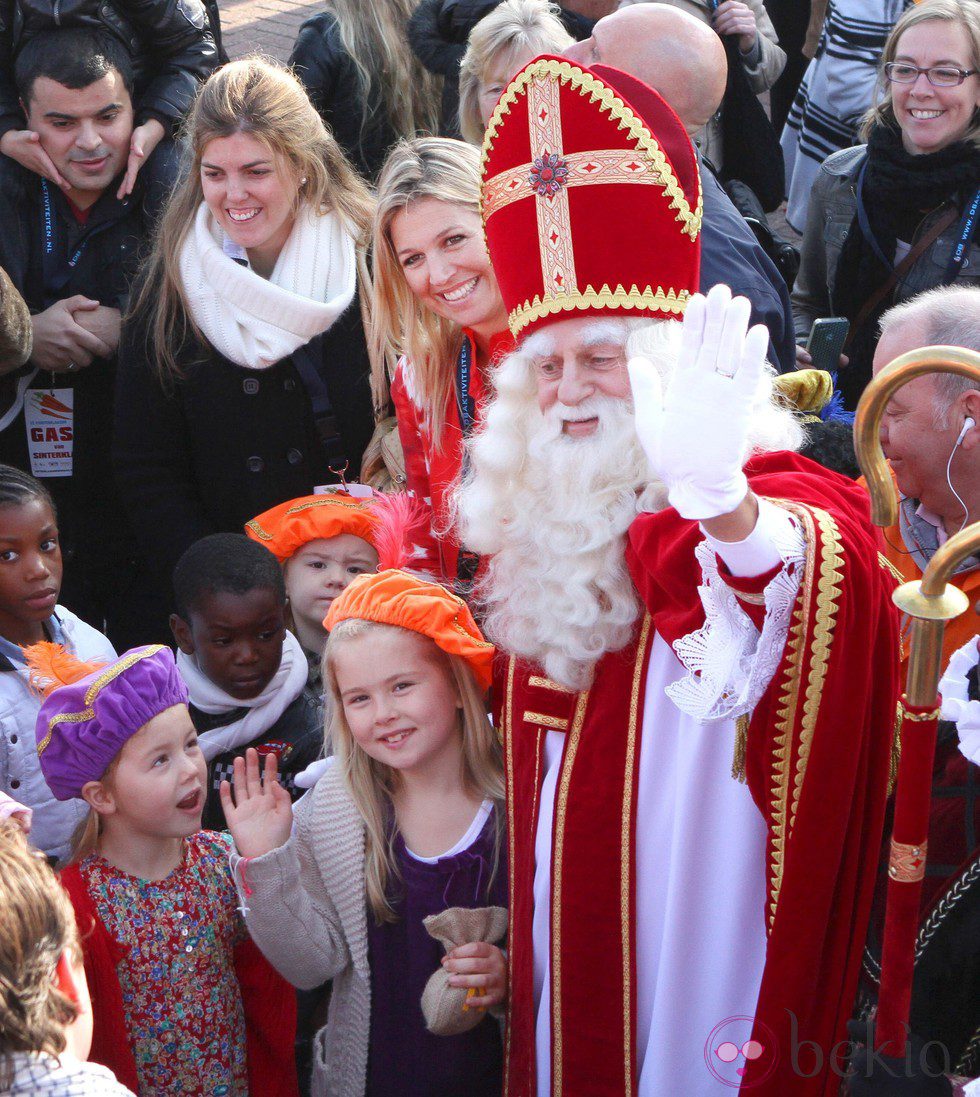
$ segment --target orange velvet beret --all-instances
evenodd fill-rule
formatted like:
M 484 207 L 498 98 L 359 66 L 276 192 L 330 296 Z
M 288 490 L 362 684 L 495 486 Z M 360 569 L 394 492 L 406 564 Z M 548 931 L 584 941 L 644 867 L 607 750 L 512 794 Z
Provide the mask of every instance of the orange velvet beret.
M 373 545 L 378 523 L 377 515 L 373 514 L 370 499 L 360 499 L 339 491 L 326 494 L 312 495 L 291 500 L 267 510 L 246 524 L 245 531 L 248 536 L 266 547 L 283 563 L 291 557 L 304 545 L 314 540 L 331 538 L 344 534 L 351 534 Z
M 358 575 L 333 602 L 323 623 L 328 632 L 344 620 L 361 619 L 405 628 L 429 637 L 446 653 L 460 656 L 469 663 L 478 682 L 484 690 L 489 689 L 494 646 L 484 639 L 464 601 L 441 586 L 400 570 L 391 569 L 382 572 Z

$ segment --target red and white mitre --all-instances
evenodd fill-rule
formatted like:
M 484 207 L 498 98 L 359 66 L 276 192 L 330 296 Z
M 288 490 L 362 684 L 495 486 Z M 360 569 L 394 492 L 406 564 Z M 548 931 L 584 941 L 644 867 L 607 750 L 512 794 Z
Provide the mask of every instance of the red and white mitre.
M 698 284 L 702 204 L 700 178 L 693 146 L 675 113 L 657 92 L 629 75 L 606 66 L 587 69 L 557 57 L 539 57 L 522 70 L 503 93 L 488 124 L 484 143 L 481 206 L 487 245 L 515 338 L 562 314 L 582 312 L 677 319 Z

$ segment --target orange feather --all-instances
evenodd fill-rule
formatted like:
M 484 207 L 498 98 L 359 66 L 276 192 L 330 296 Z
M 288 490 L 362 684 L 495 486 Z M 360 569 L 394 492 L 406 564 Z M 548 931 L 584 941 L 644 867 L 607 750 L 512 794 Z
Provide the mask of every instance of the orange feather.
M 30 672 L 29 681 L 32 688 L 45 697 L 58 687 L 73 683 L 106 665 L 102 662 L 87 662 L 79 660 L 60 644 L 42 641 L 22 649 Z

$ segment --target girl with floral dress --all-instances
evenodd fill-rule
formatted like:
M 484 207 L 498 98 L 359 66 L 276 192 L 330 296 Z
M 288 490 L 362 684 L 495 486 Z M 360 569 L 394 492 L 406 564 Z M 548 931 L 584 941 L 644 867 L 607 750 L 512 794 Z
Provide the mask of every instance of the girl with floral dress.
M 94 1007 L 94 1037 L 91 1059 L 108 1067 L 140 1097 L 236 1097 L 296 1094 L 291 1044 L 296 1010 L 291 989 L 273 973 L 249 940 L 236 907 L 236 893 L 228 870 L 229 836 L 199 829 L 205 800 L 206 766 L 187 707 L 187 693 L 170 650 L 159 646 L 136 648 L 105 666 L 80 663 L 56 644 L 40 643 L 25 650 L 35 684 L 46 693 L 37 721 L 38 756 L 45 780 L 57 799 L 82 798 L 91 810 L 73 840 L 73 861 L 60 877 L 76 911 Z

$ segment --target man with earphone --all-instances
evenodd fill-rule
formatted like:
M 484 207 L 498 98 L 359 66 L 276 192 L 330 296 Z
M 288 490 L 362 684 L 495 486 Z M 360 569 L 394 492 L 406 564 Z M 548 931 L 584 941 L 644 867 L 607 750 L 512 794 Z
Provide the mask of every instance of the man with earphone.
M 964 737 L 967 724 L 944 703 L 933 774 L 933 791 L 910 1019 L 911 1045 L 921 1053 L 899 1091 L 862 1046 L 854 1055 L 851 1097 L 960 1093 L 948 1076 L 975 1078 L 980 1074 L 980 1049 L 971 1038 L 980 1027 L 980 966 L 975 913 L 980 902 L 980 771 L 977 746 Z M 980 384 L 952 375 L 926 375 L 903 386 L 890 403 L 882 420 L 881 441 L 900 492 L 899 522 L 883 532 L 882 552 L 906 580 L 918 578 L 944 540 L 980 516 Z M 980 287 L 959 286 L 934 289 L 885 313 L 873 367 L 875 374 L 901 354 L 926 346 L 952 345 L 980 352 Z M 964 713 L 977 692 L 976 645 L 980 619 L 971 609 L 946 625 L 943 667 L 958 653 L 941 686 L 944 698 L 957 696 Z M 874 974 L 880 970 L 881 908 L 876 906 L 867 941 L 858 1014 L 865 1018 L 877 995 Z M 980 559 L 972 558 L 952 578 L 975 605 L 980 597 Z M 865 1045 L 869 1038 L 864 1021 L 849 1027 L 852 1038 Z M 941 1062 L 926 1054 L 927 1046 L 944 1049 Z M 884 885 L 884 857 L 878 883 Z
M 968 379 L 950 375 L 926 375 L 906 384 L 892 399 L 882 419 L 881 441 L 901 496 L 899 522 L 883 532 L 882 552 L 906 579 L 918 579 L 939 546 L 964 526 L 980 518 L 980 388 Z M 925 346 L 952 345 L 980 352 L 980 287 L 959 285 L 931 290 L 886 312 L 881 320 L 882 333 L 872 366 L 876 374 L 899 355 Z M 944 661 L 980 629 L 980 619 L 969 611 L 946 625 Z M 980 560 L 970 559 L 960 569 L 952 580 L 976 602 L 980 595 Z

